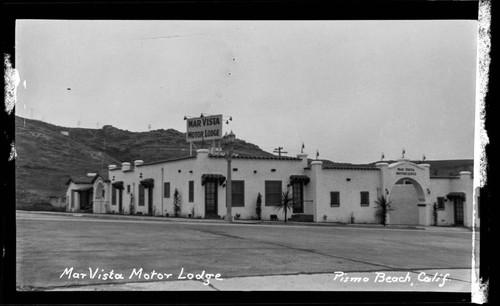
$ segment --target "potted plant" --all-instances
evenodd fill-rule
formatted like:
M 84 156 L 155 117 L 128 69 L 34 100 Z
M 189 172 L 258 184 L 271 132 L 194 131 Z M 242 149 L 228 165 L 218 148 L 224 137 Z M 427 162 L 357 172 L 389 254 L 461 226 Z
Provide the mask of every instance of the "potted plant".
M 130 215 L 133 215 L 135 212 L 135 208 L 134 201 L 135 203 L 134 195 L 132 192 L 130 195 L 130 202 L 129 207 Z
M 174 191 L 173 198 L 174 214 L 175 218 L 176 216 L 177 218 L 180 211 L 180 203 L 181 205 L 180 193 L 177 188 Z
M 391 206 L 392 202 L 382 195 L 375 201 L 375 216 L 378 221 L 385 227 L 387 223 L 387 219 L 389 212 L 394 210 L 395 209 Z
M 287 190 L 283 192 L 282 193 L 281 201 L 273 205 L 275 210 L 284 210 L 285 218 L 285 224 L 287 221 L 287 211 L 290 209 L 292 209 L 293 198 L 291 192 L 288 190 Z
M 437 204 L 438 203 L 434 202 L 432 207 L 433 223 L 434 226 L 437 226 L 438 222 L 438 213 Z

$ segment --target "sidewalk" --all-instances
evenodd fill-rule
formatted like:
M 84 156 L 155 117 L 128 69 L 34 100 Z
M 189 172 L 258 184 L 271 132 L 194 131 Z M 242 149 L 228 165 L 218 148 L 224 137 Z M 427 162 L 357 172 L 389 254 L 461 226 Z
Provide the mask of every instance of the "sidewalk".
M 471 269 L 443 269 L 441 270 L 384 271 L 362 272 L 346 272 L 282 275 L 250 276 L 218 279 L 180 280 L 145 282 L 114 283 L 56 288 L 49 289 L 49 291 L 382 291 L 433 292 L 471 292 Z
M 439 226 L 403 225 L 391 225 L 383 226 L 379 224 L 351 224 L 339 223 L 321 222 L 317 223 L 313 222 L 297 222 L 289 221 L 285 223 L 281 221 L 244 220 L 235 220 L 231 224 L 257 224 L 291 226 L 315 226 L 320 227 L 325 226 L 330 227 L 353 228 L 395 229 L 416 230 L 447 231 L 458 232 L 472 232 L 471 229 L 463 227 Z M 179 217 L 146 216 L 142 215 L 99 214 L 87 213 L 61 212 L 37 211 L 25 211 L 17 210 L 16 213 L 39 214 L 59 216 L 65 216 L 106 219 L 117 220 L 132 220 L 170 222 L 197 223 L 215 223 L 228 224 L 224 219 L 203 219 Z

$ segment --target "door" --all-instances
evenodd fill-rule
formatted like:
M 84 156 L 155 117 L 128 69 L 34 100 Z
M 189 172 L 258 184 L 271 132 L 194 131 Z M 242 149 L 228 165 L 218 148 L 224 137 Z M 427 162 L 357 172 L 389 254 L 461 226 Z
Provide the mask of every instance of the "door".
M 118 201 L 119 209 L 119 213 L 122 213 L 123 211 L 122 203 L 123 199 L 123 189 L 118 189 L 119 198 Z
M 153 189 L 152 187 L 148 187 L 148 214 L 151 215 L 153 214 Z
M 463 200 L 459 199 L 455 199 L 454 202 L 454 209 L 455 221 L 455 225 L 464 225 L 464 215 Z
M 217 201 L 217 182 L 213 181 L 207 181 L 205 184 L 205 213 L 206 217 L 217 217 L 218 204 Z
M 303 183 L 301 182 L 295 182 L 297 183 L 293 183 L 292 187 L 293 199 L 293 213 L 302 213 L 304 212 L 303 207 Z

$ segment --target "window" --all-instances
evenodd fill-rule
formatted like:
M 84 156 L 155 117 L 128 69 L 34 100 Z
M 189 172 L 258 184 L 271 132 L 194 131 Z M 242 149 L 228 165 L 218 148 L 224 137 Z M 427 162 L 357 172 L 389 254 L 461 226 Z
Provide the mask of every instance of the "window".
M 140 206 L 144 206 L 145 204 L 145 192 L 144 188 L 145 189 L 143 185 L 141 184 L 139 184 L 139 201 L 138 205 Z
M 113 186 L 111 190 L 112 199 L 111 202 L 112 205 L 116 205 L 116 191 L 117 189 Z
M 231 187 L 232 201 L 232 207 L 244 207 L 244 181 L 232 181 Z
M 102 191 L 101 198 L 105 199 L 105 190 L 103 189 Z
M 438 210 L 445 210 L 445 200 L 444 202 L 445 198 L 443 197 L 438 197 L 437 200 L 437 206 Z
M 164 198 L 170 198 L 170 182 L 164 182 Z
M 194 202 L 194 181 L 189 181 L 189 202 Z
M 265 181 L 265 206 L 273 206 L 277 203 L 281 203 L 281 190 L 282 182 L 280 181 Z
M 130 185 L 127 185 L 127 194 L 131 193 L 130 192 Z
M 365 191 L 361 191 L 363 192 L 360 192 L 361 200 L 361 206 L 369 206 L 369 192 Z
M 338 192 L 330 192 L 330 200 L 331 207 L 339 207 L 340 205 L 340 193 Z

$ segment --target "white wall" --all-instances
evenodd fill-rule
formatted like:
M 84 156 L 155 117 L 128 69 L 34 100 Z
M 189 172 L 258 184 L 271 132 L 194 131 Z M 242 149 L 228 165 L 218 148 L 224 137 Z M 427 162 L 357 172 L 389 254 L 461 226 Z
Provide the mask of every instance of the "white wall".
M 129 196 L 126 192 L 127 186 L 135 183 L 134 190 L 136 211 L 147 214 L 147 188 L 145 192 L 145 206 L 138 206 L 138 185 L 141 180 L 147 178 L 153 178 L 155 185 L 153 191 L 153 204 L 156 208 L 156 215 L 168 213 L 170 217 L 174 215 L 173 202 L 173 195 L 176 187 L 181 195 L 181 208 L 180 215 L 184 217 L 191 213 L 193 206 L 195 210 L 195 217 L 205 217 L 205 186 L 201 186 L 201 178 L 203 174 L 220 174 L 227 178 L 227 161 L 223 158 L 213 158 L 202 152 L 198 152 L 197 158 L 189 159 L 138 166 L 132 171 L 123 172 L 119 169 L 109 171 L 109 176 L 111 180 L 124 182 L 124 209 L 128 213 Z M 284 220 L 284 213 L 276 211 L 273 207 L 265 206 L 265 180 L 282 180 L 282 190 L 285 190 L 291 174 L 303 174 L 304 163 L 300 160 L 279 160 L 245 159 L 233 158 L 231 169 L 237 168 L 237 171 L 232 171 L 232 180 L 244 180 L 244 207 L 232 207 L 232 215 L 240 214 L 242 219 L 249 219 L 256 216 L 256 201 L 258 192 L 262 194 L 262 215 L 263 220 L 269 220 L 271 214 L 276 214 L 280 220 Z M 218 184 L 218 215 L 222 217 L 226 215 L 225 201 L 226 197 L 226 188 Z M 163 167 L 163 182 L 170 182 L 170 198 L 163 198 L 162 169 Z M 189 183 L 190 179 L 194 181 L 194 201 L 189 203 Z M 287 212 L 289 218 L 292 212 Z M 271 169 L 277 170 L 273 173 Z M 138 177 L 142 174 L 142 179 Z
M 321 169 L 317 178 L 316 185 L 317 194 L 316 199 L 316 220 L 320 222 L 324 221 L 324 215 L 327 216 L 326 222 L 334 222 L 351 223 L 351 217 L 354 217 L 354 223 L 376 223 L 374 216 L 374 203 L 377 199 L 377 188 L 379 185 L 379 179 L 380 175 L 379 170 L 351 170 L 329 169 Z M 330 191 L 340 191 L 340 207 L 331 207 L 330 202 Z M 361 191 L 369 191 L 369 206 L 361 206 Z
M 446 195 L 449 194 L 452 189 L 452 182 L 456 179 L 450 178 L 431 178 L 431 203 L 437 203 L 437 197 L 444 197 L 446 200 Z M 444 210 L 438 210 L 437 225 L 454 225 L 454 209 L 453 202 L 448 200 L 444 202 L 445 206 Z

